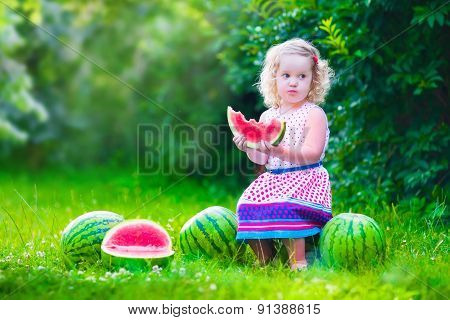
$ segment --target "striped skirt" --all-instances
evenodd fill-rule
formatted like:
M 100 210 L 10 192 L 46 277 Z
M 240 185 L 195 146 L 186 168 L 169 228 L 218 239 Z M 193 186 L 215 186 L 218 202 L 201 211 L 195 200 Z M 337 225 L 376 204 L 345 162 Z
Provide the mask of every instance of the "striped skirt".
M 327 170 L 319 162 L 311 165 L 291 168 L 270 170 L 262 174 L 247 187 L 240 198 L 237 205 L 238 228 L 237 235 L 237 240 L 284 238 L 302 238 L 315 235 L 320 232 L 325 223 L 332 218 L 331 209 L 331 186 Z

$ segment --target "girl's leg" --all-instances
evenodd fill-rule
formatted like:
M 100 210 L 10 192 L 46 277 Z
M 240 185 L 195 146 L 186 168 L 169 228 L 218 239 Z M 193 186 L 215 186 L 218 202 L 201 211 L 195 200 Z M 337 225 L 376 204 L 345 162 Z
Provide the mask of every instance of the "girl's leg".
M 303 268 L 307 266 L 307 263 L 305 255 L 305 240 L 304 238 L 300 238 L 298 239 L 283 239 L 283 242 L 286 247 L 288 252 L 291 269 L 296 269 Z
M 262 265 L 265 265 L 273 258 L 274 254 L 274 250 L 273 241 L 270 239 L 258 239 L 256 240 L 248 240 L 248 242 L 250 246 L 255 253 L 258 259 Z

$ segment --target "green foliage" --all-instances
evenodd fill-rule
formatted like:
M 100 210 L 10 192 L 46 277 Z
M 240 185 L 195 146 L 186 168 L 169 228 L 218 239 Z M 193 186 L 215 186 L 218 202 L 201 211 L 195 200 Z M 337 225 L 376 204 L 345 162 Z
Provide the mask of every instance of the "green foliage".
M 31 20 L 35 22 L 40 20 L 39 9 L 39 2 L 30 1 L 26 1 L 20 4 L 16 1 L 5 1 L 9 8 L 2 3 L 0 6 L 0 140 L 4 148 L 0 148 L 0 154 L 6 146 L 5 141 L 16 143 L 24 143 L 29 137 L 27 131 L 29 127 L 29 122 L 35 119 L 39 122 L 45 122 L 48 118 L 48 114 L 46 108 L 34 97 L 32 82 L 32 78 L 22 60 L 16 57 L 18 50 L 25 45 L 25 38 L 20 34 L 19 27 L 23 22 L 21 18 L 10 9 L 23 9 L 30 13 Z M 22 126 L 17 124 L 24 122 L 28 122 L 28 127 L 26 124 Z
M 145 3 L 135 1 L 127 2 L 109 2 L 106 6 L 102 2 L 74 1 L 44 1 L 39 9 L 43 19 L 37 24 L 49 32 L 23 21 L 21 32 L 24 42 L 19 54 L 32 75 L 40 99 L 46 106 L 51 120 L 45 125 L 35 125 L 27 129 L 31 140 L 25 149 L 18 149 L 10 157 L 25 158 L 33 166 L 56 163 L 71 163 L 79 165 L 95 162 L 134 162 L 136 153 L 136 138 L 137 126 L 142 123 L 167 124 L 189 123 L 195 126 L 205 123 L 218 123 L 222 114 L 212 111 L 219 105 L 225 105 L 230 93 L 222 79 L 223 70 L 215 56 L 215 45 L 216 31 L 206 20 L 202 12 L 191 3 L 165 1 Z M 19 8 L 24 15 L 32 14 L 28 9 Z M 186 30 L 197 30 L 187 34 Z M 78 152 L 81 145 L 84 152 Z
M 414 12 L 414 16 L 411 21 L 411 25 L 417 24 L 428 23 L 429 27 L 432 28 L 434 27 L 435 23 L 441 27 L 445 25 L 449 26 L 450 22 L 447 20 L 447 16 L 450 9 L 447 5 L 447 3 L 442 3 L 439 1 L 432 1 L 427 5 L 419 5 L 413 7 Z
M 347 203 L 353 207 L 366 205 L 369 200 L 382 204 L 401 198 L 431 196 L 434 190 L 449 190 L 448 161 L 449 124 L 448 109 L 448 6 L 441 1 L 349 1 L 252 0 L 248 1 L 172 1 L 146 2 L 34 1 L 6 2 L 47 31 L 43 31 L 0 4 L 0 126 L 1 152 L 12 148 L 4 140 L 28 143 L 15 148 L 8 158 L 10 162 L 23 159 L 33 167 L 57 163 L 80 165 L 135 162 L 137 125 L 144 123 L 171 125 L 186 122 L 193 125 L 226 123 L 225 107 L 232 105 L 249 117 L 258 118 L 264 107 L 255 85 L 266 52 L 270 46 L 294 37 L 301 37 L 314 43 L 336 72 L 336 78 L 324 107 L 328 116 L 331 133 L 325 164 L 331 175 L 334 201 Z M 234 152 L 229 137 L 221 140 L 220 166 L 227 166 L 227 161 L 237 165 L 245 162 L 240 152 Z M 175 164 L 180 159 L 172 153 L 189 145 L 177 140 L 165 152 L 165 157 Z M 197 160 L 193 159 L 187 167 L 192 168 Z
M 449 41 L 447 29 L 449 8 L 437 0 L 424 5 L 419 2 L 400 1 L 396 2 L 376 1 L 326 1 L 312 8 L 302 1 L 297 1 L 297 7 L 285 6 L 269 15 L 256 12 L 253 4 L 242 4 L 240 16 L 235 14 L 236 8 L 223 9 L 214 20 L 225 36 L 224 45 L 219 57 L 227 69 L 226 78 L 233 90 L 246 98 L 237 108 L 247 113 L 260 113 L 263 108 L 261 99 L 253 86 L 265 53 L 271 45 L 279 43 L 294 37 L 300 37 L 313 42 L 321 52 L 322 57 L 328 59 L 337 76 L 326 102 L 323 106 L 328 116 L 331 133 L 326 159 L 326 166 L 331 175 L 334 201 L 343 201 L 354 206 L 365 206 L 370 199 L 381 203 L 404 197 L 421 196 L 431 197 L 431 193 L 434 188 L 448 190 L 448 144 L 450 135 L 448 111 L 448 63 Z M 235 22 L 231 26 L 219 22 L 231 19 Z
M 336 50 L 330 51 L 330 55 L 338 55 L 336 54 L 346 55 L 348 54 L 348 50 L 345 45 L 345 41 L 342 37 L 341 30 L 335 26 L 337 25 L 332 23 L 332 16 L 328 19 L 323 19 L 319 28 L 325 31 L 329 35 L 321 42 L 335 48 Z

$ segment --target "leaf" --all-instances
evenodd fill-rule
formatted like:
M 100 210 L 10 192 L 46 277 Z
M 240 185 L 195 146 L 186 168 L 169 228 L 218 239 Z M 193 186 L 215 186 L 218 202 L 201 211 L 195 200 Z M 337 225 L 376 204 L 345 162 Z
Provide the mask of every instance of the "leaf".
M 436 15 L 436 19 L 439 25 L 442 26 L 444 25 L 444 15 L 442 13 L 438 12 Z
M 333 34 L 335 38 L 341 31 L 341 29 L 337 29 L 334 33 L 335 34 Z M 334 27 L 337 25 L 333 25 Z
M 28 134 L 14 126 L 13 124 L 6 119 L 0 117 L 0 140 L 11 140 L 16 143 L 24 143 L 28 138 Z
M 430 15 L 432 16 L 428 17 L 427 21 L 430 27 L 432 28 L 434 24 L 435 19 L 434 15 Z
M 374 61 L 380 65 L 384 64 L 383 63 L 383 60 L 381 56 L 377 54 L 375 55 L 374 56 Z
M 422 92 L 422 88 L 418 87 L 414 90 L 413 94 L 416 95 L 420 95 Z

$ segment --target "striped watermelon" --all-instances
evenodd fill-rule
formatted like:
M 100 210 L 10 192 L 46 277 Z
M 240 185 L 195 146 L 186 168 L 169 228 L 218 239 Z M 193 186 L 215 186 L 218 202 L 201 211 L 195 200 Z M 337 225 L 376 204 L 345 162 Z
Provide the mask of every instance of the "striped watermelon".
M 170 237 L 165 229 L 152 221 L 139 219 L 122 222 L 109 230 L 103 240 L 101 247 L 102 253 L 102 260 L 105 266 L 114 269 L 125 268 L 131 271 L 149 271 L 152 267 L 157 265 L 158 267 L 167 266 L 171 260 L 174 254 Z
M 78 263 L 82 261 L 94 262 L 101 258 L 100 247 L 103 239 L 107 231 L 115 225 L 124 220 L 123 217 L 115 213 L 106 211 L 94 211 L 82 215 L 69 223 L 62 233 L 61 247 L 64 254 L 65 262 L 70 265 Z
M 324 261 L 328 266 L 343 267 L 356 267 L 359 265 L 373 264 L 379 262 L 384 258 L 386 247 L 385 237 L 383 231 L 375 221 L 371 218 L 362 214 L 346 213 L 342 213 L 332 219 L 326 224 L 321 233 L 320 240 L 320 252 Z
M 93 211 L 84 214 L 69 223 L 62 233 L 61 244 L 61 249 L 64 254 L 65 262 L 69 265 L 75 264 L 84 261 L 92 263 L 100 259 L 100 246 L 107 231 L 120 222 L 123 221 L 123 217 L 113 212 L 105 211 Z
M 237 220 L 235 214 L 231 211 L 225 208 L 218 206 L 214 206 L 203 210 L 187 221 L 181 229 L 179 243 L 181 249 L 184 254 L 197 257 L 201 255 L 208 257 L 236 257 L 241 255 L 240 244 L 236 241 L 237 225 Z

